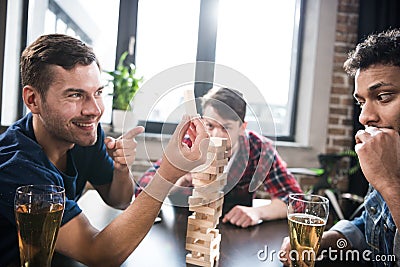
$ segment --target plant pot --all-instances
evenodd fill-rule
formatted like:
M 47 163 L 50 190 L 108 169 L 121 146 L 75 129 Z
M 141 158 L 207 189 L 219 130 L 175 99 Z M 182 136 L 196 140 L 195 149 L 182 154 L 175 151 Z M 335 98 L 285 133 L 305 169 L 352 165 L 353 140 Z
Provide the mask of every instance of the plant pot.
M 135 122 L 134 115 L 133 111 L 118 110 L 114 109 L 112 112 L 112 124 L 113 132 L 120 133 L 124 133 L 135 127 Z

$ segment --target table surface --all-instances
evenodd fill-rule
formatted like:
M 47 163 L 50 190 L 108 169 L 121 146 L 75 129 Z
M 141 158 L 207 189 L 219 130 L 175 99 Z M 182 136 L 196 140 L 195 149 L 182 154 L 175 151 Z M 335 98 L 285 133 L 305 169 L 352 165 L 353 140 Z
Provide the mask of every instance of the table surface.
M 222 239 L 220 246 L 220 259 L 217 265 L 213 265 L 218 267 L 253 266 L 282 266 L 278 258 L 277 252 L 279 251 L 283 237 L 288 235 L 288 226 L 286 220 L 275 220 L 277 221 L 265 222 L 258 225 L 244 229 L 228 224 L 224 224 L 220 223 L 217 227 L 220 231 Z M 141 243 L 122 266 L 134 266 L 145 267 L 164 266 L 168 267 L 191 266 L 186 264 L 185 257 L 189 252 L 185 248 L 185 243 L 187 224 L 187 219 L 190 213 L 187 208 L 178 208 L 168 205 L 164 205 L 160 214 L 162 220 L 154 224 L 150 231 Z M 93 225 L 99 229 L 103 228 L 121 212 L 105 205 L 95 190 L 90 190 L 79 201 L 80 206 Z M 57 255 L 52 264 L 59 267 L 66 266 L 85 266 Z

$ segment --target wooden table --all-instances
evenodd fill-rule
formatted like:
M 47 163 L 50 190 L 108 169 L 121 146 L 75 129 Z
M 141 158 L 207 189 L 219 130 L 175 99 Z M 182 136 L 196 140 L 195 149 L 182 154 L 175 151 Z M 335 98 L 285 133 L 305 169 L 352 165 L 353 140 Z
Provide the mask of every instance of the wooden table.
M 219 223 L 218 227 L 222 236 L 220 255 L 220 260 L 217 267 L 253 266 L 282 266 L 278 259 L 277 253 L 271 257 L 272 251 L 279 251 L 283 237 L 288 235 L 288 228 L 286 220 L 276 220 L 278 221 L 267 222 L 245 229 L 228 224 Z M 187 223 L 187 218 L 190 214 L 187 208 L 178 208 L 168 205 L 164 205 L 160 214 L 162 221 L 154 224 L 148 234 L 137 248 L 122 266 L 155 267 L 168 267 L 191 266 L 186 264 L 185 257 L 188 252 L 185 248 L 185 243 Z M 104 204 L 96 191 L 91 190 L 84 195 L 79 202 L 80 206 L 93 225 L 99 229 L 103 228 L 114 218 L 121 212 L 113 209 Z M 83 265 L 57 255 L 53 261 L 53 265 L 58 267 L 67 266 L 71 267 Z

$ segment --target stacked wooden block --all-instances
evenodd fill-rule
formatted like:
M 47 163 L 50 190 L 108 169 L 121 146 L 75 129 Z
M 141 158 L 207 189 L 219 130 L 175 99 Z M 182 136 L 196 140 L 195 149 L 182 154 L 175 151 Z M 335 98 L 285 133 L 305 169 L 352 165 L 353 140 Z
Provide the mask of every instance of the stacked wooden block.
M 216 227 L 222 214 L 223 194 L 222 190 L 227 181 L 227 174 L 223 173 L 228 161 L 226 157 L 226 139 L 211 137 L 207 157 L 207 162 L 203 165 L 195 169 L 191 172 L 192 178 L 192 182 L 194 186 L 193 193 L 189 198 L 189 210 L 194 212 L 188 218 L 186 242 L 186 249 L 192 252 L 186 255 L 186 262 L 194 265 L 212 267 L 219 259 L 221 235 Z

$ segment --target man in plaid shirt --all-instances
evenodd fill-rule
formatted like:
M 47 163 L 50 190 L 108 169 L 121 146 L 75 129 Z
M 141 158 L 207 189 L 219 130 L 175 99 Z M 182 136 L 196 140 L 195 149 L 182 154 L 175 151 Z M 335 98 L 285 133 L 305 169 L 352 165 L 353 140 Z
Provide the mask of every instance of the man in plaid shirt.
M 223 223 L 229 222 L 240 227 L 246 227 L 257 224 L 261 220 L 271 220 L 286 217 L 286 205 L 288 194 L 301 192 L 300 187 L 293 175 L 286 168 L 286 164 L 280 157 L 271 140 L 254 132 L 246 130 L 247 122 L 244 121 L 246 109 L 246 103 L 239 91 L 226 88 L 216 88 L 210 90 L 203 98 L 203 119 L 210 136 L 227 138 L 227 155 L 230 161 L 225 169 L 228 174 L 228 181 L 225 187 L 224 212 Z M 178 180 L 175 187 L 170 193 L 170 200 L 174 203 L 187 203 L 187 197 L 192 194 L 191 175 L 187 174 Z M 270 195 L 272 200 L 270 204 L 259 207 L 252 207 L 252 201 L 255 195 L 254 189 L 262 184 Z M 160 159 L 137 181 L 136 196 L 149 183 L 160 164 Z M 190 146 L 190 139 L 186 140 Z

